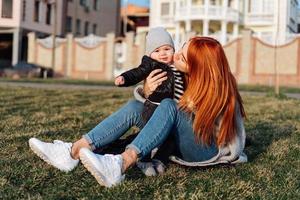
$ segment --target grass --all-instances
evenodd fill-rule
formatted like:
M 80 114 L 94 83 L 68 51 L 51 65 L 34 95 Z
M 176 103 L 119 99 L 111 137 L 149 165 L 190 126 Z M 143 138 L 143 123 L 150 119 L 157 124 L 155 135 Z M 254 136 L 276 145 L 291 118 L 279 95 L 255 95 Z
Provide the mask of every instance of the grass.
M 171 164 L 164 175 L 157 177 L 145 177 L 137 168 L 133 168 L 128 171 L 125 182 L 118 186 L 110 189 L 105 188 L 97 184 L 96 180 L 80 165 L 73 171 L 69 173 L 60 172 L 42 161 L 30 151 L 27 140 L 31 137 L 36 137 L 48 141 L 59 139 L 66 141 L 73 141 L 79 138 L 107 116 L 114 112 L 132 96 L 128 91 L 112 91 L 90 90 L 86 91 L 74 90 L 56 90 L 34 89 L 11 87 L 1 87 L 0 92 L 0 182 L 0 199 L 300 199 L 300 100 L 285 98 L 276 98 L 272 96 L 243 96 L 248 117 L 245 123 L 247 135 L 252 141 L 251 145 L 246 147 L 245 151 L 249 158 L 249 163 L 229 167 L 222 166 L 207 168 L 187 168 Z
M 38 78 L 25 78 L 17 79 L 5 78 L 1 77 L 0 79 L 0 83 L 1 81 L 10 82 L 20 82 L 37 83 L 56 84 L 63 84 L 82 85 L 97 85 L 108 86 L 112 86 L 114 85 L 113 81 L 109 81 L 85 80 L 74 79 L 56 78 L 50 78 L 46 79 Z
M 112 86 L 114 85 L 113 81 L 109 81 L 85 80 L 70 79 L 60 78 L 54 78 L 56 79 L 51 78 L 45 79 L 37 78 L 33 78 L 27 79 L 29 78 L 23 78 L 15 80 L 10 78 L 6 78 L 0 77 L 0 83 L 1 81 L 10 82 L 21 82 L 36 83 L 57 84 L 62 84 L 83 85 L 96 85 L 108 86 Z M 260 92 L 269 93 L 271 94 L 274 93 L 274 87 L 270 86 L 262 85 L 247 85 L 243 84 L 245 85 L 239 85 L 239 89 L 242 91 Z M 300 86 L 299 88 L 282 86 L 281 88 L 280 86 L 280 92 L 283 93 L 300 93 Z
M 246 91 L 261 92 L 270 93 L 274 93 L 274 89 L 275 90 L 273 86 L 259 85 L 239 85 L 239 90 Z M 292 87 L 281 86 L 280 88 L 280 92 L 283 93 L 300 93 L 300 88 Z

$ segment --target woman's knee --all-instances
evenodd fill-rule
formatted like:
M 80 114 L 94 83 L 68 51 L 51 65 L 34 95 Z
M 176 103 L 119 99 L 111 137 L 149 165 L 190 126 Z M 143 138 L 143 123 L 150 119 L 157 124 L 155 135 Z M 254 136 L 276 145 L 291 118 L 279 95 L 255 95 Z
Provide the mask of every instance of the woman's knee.
M 160 106 L 161 106 L 169 110 L 173 111 L 177 111 L 177 106 L 176 102 L 172 99 L 168 98 L 164 99 L 163 99 L 160 104 Z
M 143 104 L 140 102 L 136 100 L 129 100 L 125 106 L 127 111 L 132 112 L 138 112 L 136 111 L 140 112 L 142 110 Z
M 162 100 L 161 103 L 162 105 L 174 107 L 176 108 L 176 103 L 173 99 L 169 98 L 166 98 Z

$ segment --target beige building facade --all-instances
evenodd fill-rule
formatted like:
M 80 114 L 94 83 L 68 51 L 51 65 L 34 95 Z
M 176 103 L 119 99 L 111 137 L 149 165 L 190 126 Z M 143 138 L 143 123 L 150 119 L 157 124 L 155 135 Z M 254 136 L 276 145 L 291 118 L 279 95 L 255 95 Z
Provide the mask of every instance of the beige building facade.
M 27 60 L 27 48 L 28 43 L 27 34 L 30 32 L 34 31 L 38 37 L 46 37 L 54 33 L 59 36 L 64 36 L 68 33 L 72 33 L 77 36 L 84 36 L 89 34 L 93 34 L 103 36 L 110 32 L 117 34 L 119 34 L 120 12 L 120 4 L 119 0 L 112 0 L 108 1 L 104 0 L 0 0 L 0 67 L 14 65 L 21 60 Z
M 175 39 L 175 43 L 179 45 L 188 38 L 190 34 L 194 34 L 212 37 L 219 40 L 223 44 L 235 39 L 241 34 L 241 30 L 245 28 L 252 30 L 255 33 L 254 36 L 259 38 L 270 44 L 283 44 L 290 41 L 297 35 L 297 30 L 299 7 L 299 0 L 159 0 L 150 0 L 150 28 L 154 26 L 162 26 L 167 28 L 172 34 Z

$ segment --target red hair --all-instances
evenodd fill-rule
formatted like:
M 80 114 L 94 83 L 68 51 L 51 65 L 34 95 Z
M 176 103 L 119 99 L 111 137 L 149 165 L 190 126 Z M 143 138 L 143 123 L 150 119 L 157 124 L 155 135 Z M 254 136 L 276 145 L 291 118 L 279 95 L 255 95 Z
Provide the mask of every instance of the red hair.
M 195 37 L 190 40 L 187 53 L 187 63 L 188 67 L 187 78 L 187 88 L 180 101 L 179 104 L 182 109 L 194 113 L 194 118 L 193 127 L 196 139 L 197 140 L 201 139 L 202 143 L 209 144 L 215 139 L 218 146 L 226 144 L 232 140 L 236 133 L 236 117 L 235 106 L 239 106 L 242 117 L 245 117 L 245 112 L 242 104 L 242 100 L 237 88 L 237 84 L 235 79 L 230 70 L 228 62 L 221 44 L 217 40 L 207 37 Z M 218 117 L 221 117 L 219 134 L 215 136 L 215 127 Z

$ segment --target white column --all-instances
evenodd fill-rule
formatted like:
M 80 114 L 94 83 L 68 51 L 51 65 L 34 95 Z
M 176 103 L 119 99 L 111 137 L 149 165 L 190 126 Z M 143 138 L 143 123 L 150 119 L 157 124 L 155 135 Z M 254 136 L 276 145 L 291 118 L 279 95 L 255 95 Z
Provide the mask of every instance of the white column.
M 186 33 L 191 32 L 191 20 L 186 20 L 185 23 L 185 32 L 188 32 Z
M 193 0 L 187 0 L 187 14 L 189 17 L 191 13 L 192 1 Z
M 209 6 L 210 3 L 209 0 L 204 0 L 205 16 L 209 15 L 208 14 L 208 10 Z
M 236 38 L 238 37 L 239 31 L 239 24 L 238 23 L 234 23 L 233 28 L 233 37 Z
M 203 36 L 208 36 L 209 34 L 209 20 L 205 20 L 207 19 L 203 20 Z
M 235 0 L 234 4 L 234 8 L 237 10 L 240 10 L 239 5 L 239 0 Z
M 225 19 L 227 14 L 228 6 L 228 0 L 223 0 L 222 3 L 223 11 L 222 15 L 223 13 L 223 18 Z
M 177 0 L 175 2 L 175 11 L 174 15 L 176 19 L 177 19 L 177 18 L 179 14 L 180 2 L 181 1 Z M 155 0 L 154 0 L 155 2 L 157 1 Z M 152 4 L 152 1 L 151 2 Z
M 226 44 L 227 38 L 227 22 L 226 21 L 222 21 L 221 24 L 221 36 L 220 40 L 221 44 L 224 44 L 222 45 Z
M 175 35 L 175 49 L 177 50 L 179 48 L 180 38 L 180 23 L 178 22 L 176 22 L 175 26 L 176 30 Z

